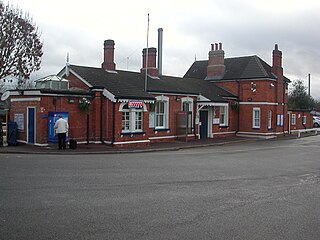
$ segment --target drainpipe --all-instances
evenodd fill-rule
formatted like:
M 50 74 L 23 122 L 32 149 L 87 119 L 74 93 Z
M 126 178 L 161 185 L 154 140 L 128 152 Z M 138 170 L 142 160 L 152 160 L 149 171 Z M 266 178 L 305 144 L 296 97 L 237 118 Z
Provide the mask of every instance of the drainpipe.
M 285 136 L 285 97 L 286 85 L 284 83 L 284 79 L 283 82 L 283 136 Z M 288 121 L 290 120 L 289 118 Z
M 236 81 L 238 85 L 238 104 L 239 102 L 238 107 L 238 123 L 236 133 L 236 135 L 239 131 L 240 125 L 240 100 L 241 102 L 240 93 L 241 93 L 240 88 L 240 82 L 241 81 L 237 80 Z
M 117 102 L 118 101 L 114 102 L 113 103 L 113 111 L 112 109 L 113 113 L 113 122 L 112 126 L 113 124 L 112 129 L 112 139 L 111 144 L 113 145 L 115 141 L 115 106 Z
M 103 104 L 102 106 L 103 101 L 102 103 L 103 99 L 103 95 L 104 94 L 100 93 L 100 139 L 101 143 L 105 143 L 103 141 L 103 135 L 102 137 L 103 128 L 102 130 L 103 126 L 102 122 L 103 118 L 102 116 L 102 112 L 103 106 L 102 108 Z

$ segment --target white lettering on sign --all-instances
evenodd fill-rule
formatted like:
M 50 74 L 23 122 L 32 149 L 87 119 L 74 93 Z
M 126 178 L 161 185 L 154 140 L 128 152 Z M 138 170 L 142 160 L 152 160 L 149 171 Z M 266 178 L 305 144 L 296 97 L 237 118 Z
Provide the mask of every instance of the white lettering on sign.
M 143 106 L 143 101 L 141 101 L 135 100 L 137 101 L 130 100 L 132 101 L 128 101 L 128 107 L 131 108 L 142 108 Z

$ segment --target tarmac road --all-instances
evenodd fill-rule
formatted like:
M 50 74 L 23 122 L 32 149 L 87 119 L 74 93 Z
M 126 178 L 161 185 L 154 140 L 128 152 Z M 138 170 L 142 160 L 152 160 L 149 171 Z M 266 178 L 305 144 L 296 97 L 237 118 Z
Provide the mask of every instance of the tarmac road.
M 64 155 L 0 154 L 0 239 L 230 239 L 320 239 L 320 135 L 306 138 L 247 142 L 228 145 L 172 151 L 127 154 Z

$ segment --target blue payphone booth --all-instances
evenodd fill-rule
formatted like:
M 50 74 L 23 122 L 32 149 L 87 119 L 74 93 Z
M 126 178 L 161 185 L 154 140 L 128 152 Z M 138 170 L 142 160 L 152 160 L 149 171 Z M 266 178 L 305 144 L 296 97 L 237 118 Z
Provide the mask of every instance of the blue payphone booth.
M 55 123 L 59 118 L 60 113 L 64 119 L 68 122 L 68 112 L 49 112 L 48 115 L 48 142 L 51 143 L 56 143 L 58 142 L 57 135 L 55 133 L 54 127 Z M 66 141 L 68 141 L 68 132 L 67 135 Z

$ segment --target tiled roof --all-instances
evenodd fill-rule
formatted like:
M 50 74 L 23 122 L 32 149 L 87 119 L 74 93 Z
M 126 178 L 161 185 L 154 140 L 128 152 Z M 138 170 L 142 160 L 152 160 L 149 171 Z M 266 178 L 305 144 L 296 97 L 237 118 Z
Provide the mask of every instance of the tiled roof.
M 255 55 L 254 56 L 250 56 L 231 58 L 225 58 L 225 64 L 226 68 L 225 70 L 225 74 L 221 80 L 234 80 L 263 78 L 276 79 L 276 77 L 271 71 L 271 66 L 264 61 L 260 58 Z M 194 62 L 185 75 L 185 77 L 189 77 L 201 79 L 205 79 L 207 75 L 207 71 L 208 59 L 203 61 L 198 61 Z M 285 77 L 286 82 L 290 80 Z
M 226 101 L 223 97 L 237 97 L 230 92 L 211 83 L 201 79 L 189 78 L 182 78 L 166 76 L 161 76 L 160 79 L 150 79 L 148 82 L 148 90 L 152 92 L 164 92 L 184 94 L 189 94 L 202 95 L 210 100 L 214 102 L 222 102 Z
M 82 78 L 96 88 L 104 88 L 116 96 L 116 98 L 141 99 L 155 99 L 150 93 L 167 93 L 191 95 L 198 95 L 200 94 L 212 101 L 219 102 L 224 102 L 227 100 L 223 97 L 237 97 L 230 92 L 202 79 L 188 78 L 183 78 L 168 76 L 159 76 L 159 78 L 148 77 L 147 86 L 148 92 L 144 91 L 145 78 L 144 75 L 138 72 L 134 72 L 118 70 L 114 72 L 107 71 L 101 68 L 86 67 L 82 66 L 71 65 L 70 69 L 76 73 Z
M 70 65 L 70 69 L 78 74 L 82 78 L 96 88 L 104 88 L 113 94 L 116 98 L 139 99 L 154 99 L 154 97 L 148 93 L 144 91 L 143 78 L 139 73 L 125 71 L 121 71 L 113 72 L 107 71 L 101 68 L 88 67 L 82 66 Z

